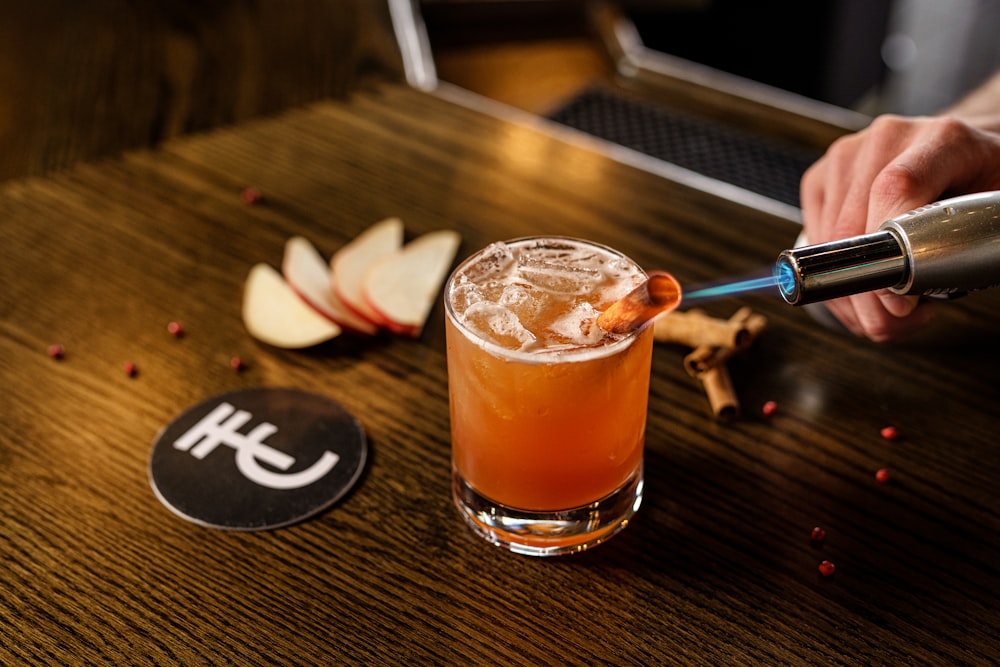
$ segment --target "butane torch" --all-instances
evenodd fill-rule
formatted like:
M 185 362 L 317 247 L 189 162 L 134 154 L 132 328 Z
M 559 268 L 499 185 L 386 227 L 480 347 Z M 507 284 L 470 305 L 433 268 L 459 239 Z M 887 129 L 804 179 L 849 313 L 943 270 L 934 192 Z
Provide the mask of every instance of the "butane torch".
M 831 242 L 799 247 L 781 252 L 775 266 L 775 278 L 782 297 L 790 304 L 801 305 L 886 288 L 897 294 L 951 297 L 1000 284 L 1000 190 L 942 200 L 885 221 L 876 232 Z

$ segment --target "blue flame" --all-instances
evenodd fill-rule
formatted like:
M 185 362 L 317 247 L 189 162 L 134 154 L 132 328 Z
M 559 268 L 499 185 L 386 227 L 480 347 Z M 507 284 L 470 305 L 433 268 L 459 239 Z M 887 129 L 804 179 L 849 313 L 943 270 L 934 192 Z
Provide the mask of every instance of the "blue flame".
M 796 274 L 792 266 L 786 262 L 779 262 L 776 267 L 775 273 L 777 286 L 783 296 L 788 297 L 792 296 L 797 290 L 797 281 Z
M 784 289 L 785 274 L 778 275 L 775 271 L 769 271 L 766 276 L 757 275 L 750 277 L 744 277 L 736 280 L 719 283 L 697 285 L 694 289 L 685 292 L 683 296 L 683 304 L 688 305 L 694 302 L 708 301 L 750 292 L 765 290 L 778 285 L 780 289 Z

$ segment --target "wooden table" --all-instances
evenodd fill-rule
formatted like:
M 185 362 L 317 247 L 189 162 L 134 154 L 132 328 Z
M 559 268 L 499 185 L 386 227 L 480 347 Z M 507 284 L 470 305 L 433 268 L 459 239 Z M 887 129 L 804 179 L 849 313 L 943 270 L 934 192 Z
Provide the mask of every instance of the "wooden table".
M 275 349 L 250 339 L 240 319 L 241 285 L 252 263 L 279 265 L 285 239 L 305 234 L 327 255 L 383 216 L 402 216 L 409 237 L 440 227 L 461 231 L 463 256 L 494 240 L 538 233 L 578 235 L 618 247 L 648 268 L 668 268 L 687 284 L 747 274 L 766 266 L 797 237 L 796 225 L 613 160 L 588 141 L 567 141 L 539 123 L 499 118 L 433 94 L 387 85 L 271 118 L 173 141 L 161 148 L 0 186 L 0 378 L 4 391 L 0 421 L 0 663 L 7 664 L 816 664 L 996 664 L 1000 659 L 1000 546 L 996 297 L 987 292 L 947 306 L 936 327 L 902 344 L 878 345 L 826 330 L 803 311 L 764 294 L 706 305 L 722 317 L 747 304 L 770 320 L 764 335 L 729 366 L 744 412 L 731 423 L 714 420 L 700 385 L 681 368 L 686 350 L 662 344 L 655 350 L 647 445 L 645 501 L 632 526 L 607 544 L 573 557 L 534 560 L 496 549 L 464 528 L 450 500 L 449 430 L 442 314 L 438 306 L 421 339 L 342 337 L 304 352 Z M 318 517 L 280 530 L 250 532 L 214 530 L 183 521 L 157 501 L 146 475 L 151 446 L 159 430 L 191 405 L 223 392 L 262 385 L 312 390 L 342 403 L 364 423 L 373 454 L 359 487 Z M 238 196 L 249 185 L 265 194 L 262 203 L 247 207 Z M 165 328 L 176 319 L 187 333 L 177 340 Z M 814 525 L 827 531 L 822 546 L 810 543 Z M 836 564 L 834 577 L 817 573 L 823 559 Z M 886 441 L 879 430 L 891 423 L 901 437 Z M 46 354 L 54 342 L 66 348 L 61 361 Z M 874 481 L 880 467 L 892 472 L 888 484 Z M 769 418 L 760 413 L 769 399 L 779 407 Z M 246 362 L 241 373 L 229 367 L 234 355 Z M 122 371 L 127 360 L 138 365 L 134 378 Z

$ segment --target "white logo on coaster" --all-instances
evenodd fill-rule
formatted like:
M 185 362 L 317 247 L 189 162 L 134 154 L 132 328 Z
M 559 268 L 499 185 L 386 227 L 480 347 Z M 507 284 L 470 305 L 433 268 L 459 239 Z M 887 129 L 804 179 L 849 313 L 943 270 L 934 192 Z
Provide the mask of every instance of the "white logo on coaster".
M 258 461 L 264 462 L 281 470 L 285 471 L 295 463 L 295 458 L 264 444 L 263 440 L 278 431 L 277 426 L 264 421 L 244 436 L 236 430 L 252 419 L 251 413 L 237 409 L 229 403 L 223 402 L 174 442 L 173 447 L 188 452 L 197 459 L 203 459 L 222 443 L 236 449 L 235 463 L 240 472 L 251 481 L 266 487 L 277 489 L 288 489 L 299 488 L 314 483 L 327 474 L 339 460 L 339 455 L 325 450 L 320 458 L 309 468 L 293 474 L 272 472 L 261 466 Z

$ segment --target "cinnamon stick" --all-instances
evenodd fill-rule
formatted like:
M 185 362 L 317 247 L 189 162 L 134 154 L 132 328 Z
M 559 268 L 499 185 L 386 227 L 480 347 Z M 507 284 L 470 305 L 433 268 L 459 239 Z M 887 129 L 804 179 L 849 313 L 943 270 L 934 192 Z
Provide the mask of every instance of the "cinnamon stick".
M 739 414 L 740 406 L 728 369 L 723 363 L 712 367 L 708 370 L 698 375 L 710 404 L 713 414 L 718 418 L 726 420 L 734 418 Z
M 767 321 L 766 317 L 758 313 L 754 313 L 749 307 L 742 307 L 725 322 L 736 334 L 733 338 L 735 344 L 722 346 L 706 342 L 699 343 L 684 359 L 684 364 L 687 371 L 694 376 L 724 362 L 736 352 L 749 347 L 760 333 L 766 327 Z
M 737 348 L 742 349 L 749 347 L 760 333 L 766 328 L 767 322 L 767 318 L 763 315 L 754 312 L 748 307 L 742 307 L 732 316 L 728 320 L 732 326 L 740 324 L 740 331 L 737 337 Z
M 713 368 L 723 364 L 727 360 L 736 352 L 736 348 L 702 345 L 695 348 L 684 357 L 684 367 L 691 376 L 696 377 L 704 373 Z
M 682 344 L 693 349 L 684 357 L 684 365 L 687 372 L 701 383 L 711 406 L 712 413 L 719 419 L 728 420 L 739 415 L 740 406 L 726 362 L 734 354 L 749 347 L 766 326 L 767 318 L 744 305 L 727 319 L 711 317 L 700 309 L 672 312 L 654 321 L 654 338 L 659 342 Z
M 654 339 L 659 342 L 674 343 L 695 347 L 703 344 L 736 347 L 743 326 L 742 322 L 733 323 L 727 320 L 711 317 L 699 308 L 686 311 L 675 311 L 659 318 L 654 323 Z

